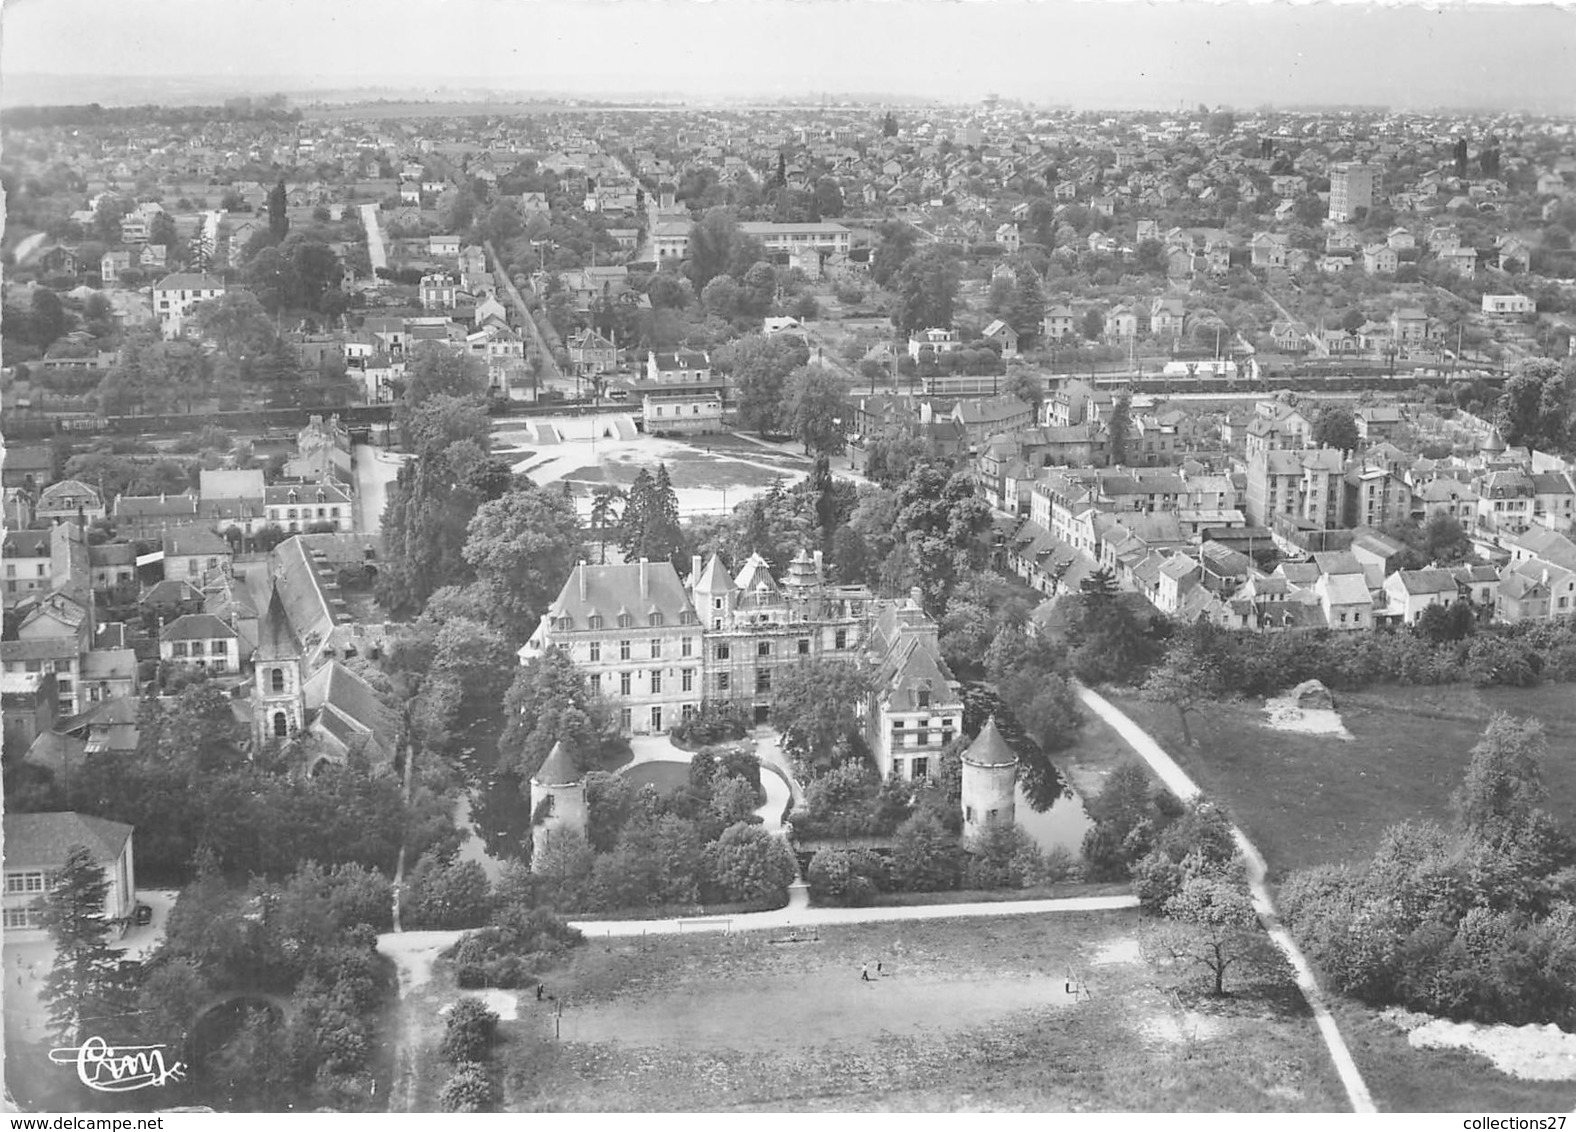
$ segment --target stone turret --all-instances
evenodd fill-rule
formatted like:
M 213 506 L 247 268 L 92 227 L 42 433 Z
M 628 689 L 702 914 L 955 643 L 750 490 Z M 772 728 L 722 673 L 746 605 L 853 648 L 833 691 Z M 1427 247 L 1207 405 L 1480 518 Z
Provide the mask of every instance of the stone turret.
M 1015 822 L 1016 781 L 1018 768 L 1016 756 L 990 716 L 978 735 L 962 755 L 961 784 L 961 801 L 964 812 L 964 834 L 967 839 L 976 837 L 992 826 L 1004 823 L 1010 825 Z
M 571 829 L 584 834 L 587 822 L 587 810 L 583 777 L 560 741 L 554 745 L 547 758 L 530 780 L 533 851 L 533 869 L 539 860 L 549 832 L 560 829 Z

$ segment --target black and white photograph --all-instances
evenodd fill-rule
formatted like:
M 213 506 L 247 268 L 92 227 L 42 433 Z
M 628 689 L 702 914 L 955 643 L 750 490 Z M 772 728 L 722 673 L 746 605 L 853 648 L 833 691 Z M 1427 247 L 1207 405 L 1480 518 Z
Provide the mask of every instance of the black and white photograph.
M 222 1129 L 251 1115 L 643 1113 L 1054 1114 L 1412 1114 L 1409 1128 L 1563 1129 L 1576 1089 L 1576 5 L 1081 0 L 6 0 L 0 14 L 0 400 L 3 603 L 3 1101 L 17 1128 Z

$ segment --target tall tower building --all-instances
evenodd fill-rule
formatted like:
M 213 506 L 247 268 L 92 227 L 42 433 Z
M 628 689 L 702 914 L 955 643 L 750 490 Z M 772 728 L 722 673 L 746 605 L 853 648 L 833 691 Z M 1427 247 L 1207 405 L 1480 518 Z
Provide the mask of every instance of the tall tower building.
M 588 815 L 583 776 L 560 742 L 554 745 L 547 758 L 530 780 L 533 850 L 532 867 L 536 868 L 549 835 L 554 831 L 564 829 L 584 834 Z
M 964 811 L 964 833 L 967 838 L 975 838 L 991 826 L 1003 823 L 1010 826 L 1015 823 L 1016 783 L 1018 766 L 1016 756 L 990 717 L 962 757 L 961 801 Z
M 1347 163 L 1334 166 L 1331 170 L 1331 185 L 1328 216 L 1331 221 L 1346 222 L 1356 218 L 1357 209 L 1371 209 L 1373 204 L 1373 193 L 1378 170 L 1373 166 L 1357 163 Z

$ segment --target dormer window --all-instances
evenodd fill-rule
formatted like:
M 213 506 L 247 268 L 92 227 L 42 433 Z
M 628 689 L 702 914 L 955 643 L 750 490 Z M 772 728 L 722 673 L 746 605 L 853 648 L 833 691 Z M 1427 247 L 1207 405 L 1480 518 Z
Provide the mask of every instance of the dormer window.
M 663 614 L 659 611 L 654 611 L 649 614 L 649 627 L 659 627 L 663 625 L 664 621 Z
M 599 630 L 603 628 L 604 624 L 604 618 L 599 614 L 594 614 L 589 618 L 588 627 L 592 630 Z
M 573 629 L 573 619 L 567 616 L 561 616 L 554 620 L 554 628 L 561 631 L 567 631 Z

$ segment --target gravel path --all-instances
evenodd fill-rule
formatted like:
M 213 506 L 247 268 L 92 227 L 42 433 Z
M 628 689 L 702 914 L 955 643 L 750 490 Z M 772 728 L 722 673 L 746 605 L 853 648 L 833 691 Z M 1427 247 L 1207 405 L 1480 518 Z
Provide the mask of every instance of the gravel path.
M 1325 996 L 1307 960 L 1281 922 L 1265 882 L 1267 868 L 1262 856 L 1238 827 L 1231 831 L 1246 864 L 1254 906 L 1270 937 L 1294 968 L 1297 984 L 1312 1009 L 1318 1027 L 1355 1113 L 1377 1113 L 1374 1101 L 1330 1011 Z M 1152 737 L 1106 699 L 1090 689 L 1077 684 L 1077 692 L 1082 703 L 1116 731 L 1141 756 L 1170 791 L 1186 802 L 1198 796 L 1202 791 Z

